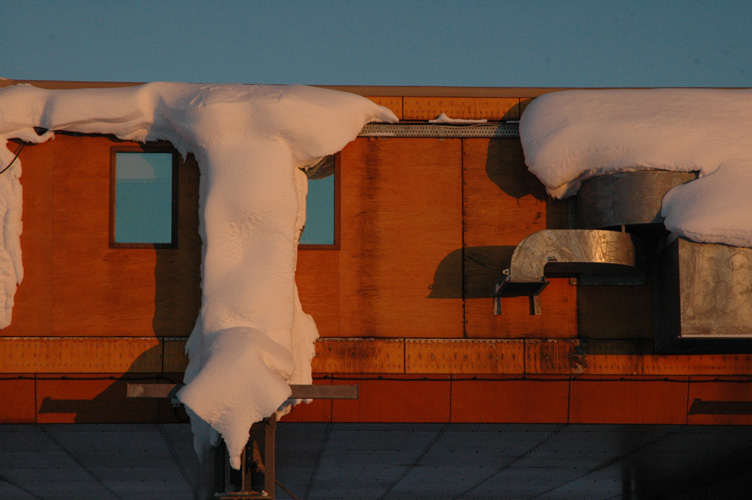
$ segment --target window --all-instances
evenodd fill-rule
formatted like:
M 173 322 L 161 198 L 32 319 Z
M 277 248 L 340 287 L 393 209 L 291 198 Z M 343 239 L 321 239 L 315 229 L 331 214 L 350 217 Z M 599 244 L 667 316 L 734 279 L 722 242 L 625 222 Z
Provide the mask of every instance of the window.
M 177 157 L 172 150 L 158 150 L 134 148 L 118 148 L 112 152 L 112 191 L 111 242 L 113 246 L 173 247 L 176 242 Z
M 306 171 L 308 178 L 308 194 L 306 204 L 306 224 L 300 239 L 300 245 L 319 247 L 335 248 L 338 243 L 337 224 L 336 216 L 338 199 L 337 192 L 337 172 L 335 167 L 336 161 L 335 156 L 328 156 L 317 164 Z

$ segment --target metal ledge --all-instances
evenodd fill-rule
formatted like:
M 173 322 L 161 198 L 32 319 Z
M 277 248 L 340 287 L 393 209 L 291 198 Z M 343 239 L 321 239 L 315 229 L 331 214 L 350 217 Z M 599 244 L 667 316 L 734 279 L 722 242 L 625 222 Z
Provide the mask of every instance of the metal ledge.
M 290 385 L 292 392 L 290 399 L 358 399 L 358 384 L 353 385 Z M 177 392 L 184 384 L 133 383 L 127 382 L 127 398 L 174 398 Z

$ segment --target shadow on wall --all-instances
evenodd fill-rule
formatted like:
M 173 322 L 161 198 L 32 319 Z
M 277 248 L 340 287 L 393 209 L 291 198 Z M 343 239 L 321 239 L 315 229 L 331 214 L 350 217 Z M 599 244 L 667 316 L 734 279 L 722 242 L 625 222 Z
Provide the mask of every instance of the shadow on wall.
M 125 423 L 188 422 L 183 406 L 173 407 L 169 399 L 127 398 L 127 382 L 156 383 L 182 383 L 183 373 L 160 373 L 165 367 L 165 341 L 155 341 L 155 346 L 145 351 L 132 362 L 126 372 L 121 374 L 80 374 L 65 376 L 40 376 L 38 383 L 44 386 L 38 419 L 39 423 L 69 422 L 82 423 Z M 192 330 L 201 305 L 200 273 L 201 257 L 201 241 L 198 230 L 199 171 L 194 158 L 190 156 L 179 166 L 177 191 L 178 201 L 175 213 L 177 226 L 177 244 L 175 248 L 142 249 L 156 252 L 154 311 L 152 321 L 154 337 L 187 337 Z M 180 366 L 166 369 L 179 370 Z
M 190 154 L 185 161 L 181 160 L 178 172 L 178 203 L 176 215 L 177 233 L 177 246 L 173 248 L 156 248 L 155 281 L 155 304 L 153 322 L 154 335 L 186 337 L 191 333 L 201 305 L 201 239 L 199 235 L 199 188 L 200 176 L 198 166 L 194 157 Z
M 530 233 L 535 232 L 534 222 L 545 216 L 545 229 L 564 229 L 569 227 L 568 202 L 549 198 L 541 182 L 527 169 L 521 144 L 518 139 L 505 138 L 489 141 L 485 171 L 488 178 L 497 188 L 520 204 L 522 198 L 531 197 L 543 203 L 536 203 L 538 212 L 531 204 L 529 216 Z M 429 298 L 493 298 L 496 282 L 503 277 L 503 270 L 509 268 L 515 245 L 490 245 L 486 246 L 471 246 L 455 250 L 445 257 L 436 269 L 433 282 L 429 287 Z M 504 207 L 483 207 L 481 216 L 486 219 L 490 232 L 497 234 L 505 229 L 505 220 L 497 217 Z M 492 205 L 501 198 L 493 193 L 495 187 L 484 188 L 480 191 L 490 193 L 488 203 Z M 476 214 L 474 231 L 483 231 L 477 227 L 479 214 Z M 525 222 L 513 221 L 522 226 Z
M 129 371 L 123 374 L 109 376 L 102 374 L 59 376 L 49 376 L 41 375 L 37 380 L 37 384 L 46 387 L 45 392 L 52 395 L 43 397 L 38 413 L 38 423 L 156 423 L 176 423 L 189 421 L 183 407 L 173 407 L 168 399 L 127 398 L 127 382 L 174 384 L 182 381 L 182 373 L 139 373 L 143 365 L 151 365 L 156 356 L 161 356 L 162 345 L 160 344 L 144 352 L 133 362 Z
M 464 288 L 461 277 L 463 273 L 458 273 L 457 269 L 463 268 L 463 249 L 456 249 L 442 259 L 435 273 L 433 283 L 429 286 L 430 292 L 427 298 L 454 298 L 458 299 L 467 298 L 490 298 L 494 296 L 495 283 L 503 276 L 501 272 L 509 266 L 515 246 L 480 246 L 476 247 L 464 247 Z
M 524 153 L 520 142 L 516 139 L 505 139 L 489 144 L 488 160 L 486 164 L 486 173 L 489 179 L 508 195 L 514 198 L 519 199 L 529 195 L 540 201 L 548 201 L 549 198 L 543 185 L 534 174 L 528 170 L 524 160 Z M 499 149 L 498 144 L 503 145 Z

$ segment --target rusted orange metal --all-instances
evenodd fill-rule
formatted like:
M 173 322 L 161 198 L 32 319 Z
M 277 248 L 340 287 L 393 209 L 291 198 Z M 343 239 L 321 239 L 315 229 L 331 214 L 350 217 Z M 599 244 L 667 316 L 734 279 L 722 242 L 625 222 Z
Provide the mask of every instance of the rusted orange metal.
M 58 379 L 52 380 L 40 379 L 36 380 L 36 401 L 37 423 L 114 423 L 137 422 L 158 422 L 158 401 L 153 399 L 130 399 L 126 397 L 127 381 L 121 378 L 113 380 L 105 379 L 93 380 L 85 376 L 70 375 L 68 379 L 62 380 Z M 116 373 L 112 377 L 120 377 Z
M 583 379 L 574 378 L 571 382 L 570 397 L 569 423 L 638 424 L 685 424 L 687 420 L 687 399 L 688 377 L 673 377 L 667 380 L 656 380 L 655 378 L 631 377 L 623 379 L 604 377 Z
M 542 377 L 536 379 L 524 380 L 453 380 L 452 385 L 452 398 L 451 421 L 455 423 L 467 422 L 480 423 L 565 423 L 567 419 L 569 382 L 565 380 L 553 380 Z
M 405 373 L 440 374 L 521 374 L 524 370 L 524 344 L 522 340 L 437 340 L 407 339 L 405 345 Z
M 437 118 L 441 113 L 447 114 L 450 118 L 461 119 L 486 119 L 490 121 L 513 120 L 519 119 L 520 115 L 519 109 L 520 99 L 515 97 L 413 97 L 405 96 L 403 106 L 403 120 L 429 120 Z
M 689 388 L 689 406 L 687 420 L 689 424 L 708 425 L 752 425 L 752 381 L 747 377 L 722 380 L 708 377 L 690 377 Z
M 0 377 L 0 408 L 0 423 L 34 423 L 36 418 L 35 401 L 35 380 L 12 378 L 20 374 L 10 374 Z
M 162 346 L 159 338 L 105 337 L 0 337 L 0 373 L 158 373 L 162 371 Z
M 332 400 L 332 422 L 450 422 L 450 388 L 451 382 L 449 376 L 435 375 L 429 380 L 421 380 L 420 376 L 412 380 L 405 380 L 406 376 L 401 376 L 399 380 L 391 379 L 386 375 L 377 380 L 356 378 L 346 381 L 335 380 L 334 384 L 345 383 L 357 383 L 359 387 L 359 400 Z
M 388 108 L 401 120 L 403 119 L 403 98 L 399 96 L 365 96 L 370 100 L 380 105 L 384 106 Z
M 526 339 L 525 344 L 525 372 L 531 374 L 562 374 L 581 373 L 584 369 L 584 360 L 577 356 L 576 349 L 579 344 L 578 340 L 560 339 Z
M 316 343 L 316 356 L 313 360 L 312 366 L 315 373 L 404 373 L 404 340 L 398 339 L 319 339 Z

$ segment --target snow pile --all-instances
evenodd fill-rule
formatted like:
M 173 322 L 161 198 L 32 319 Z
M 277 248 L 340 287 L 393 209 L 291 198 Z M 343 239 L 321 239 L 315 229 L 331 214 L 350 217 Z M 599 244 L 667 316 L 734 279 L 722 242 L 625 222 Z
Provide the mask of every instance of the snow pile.
M 172 83 L 153 83 L 135 87 L 108 89 L 46 90 L 22 84 L 0 90 L 0 139 L 16 138 L 37 143 L 51 138 L 55 130 L 110 134 L 129 141 L 169 140 L 184 156 L 193 152 L 201 169 L 200 204 L 200 232 L 203 240 L 202 281 L 202 308 L 187 346 L 190 362 L 185 375 L 186 386 L 177 394 L 191 413 L 197 452 L 201 456 L 223 435 L 234 467 L 238 466 L 251 424 L 275 412 L 290 395 L 289 383 L 310 383 L 314 341 L 318 335 L 313 319 L 302 311 L 294 281 L 297 241 L 305 221 L 306 179 L 300 169 L 314 164 L 322 157 L 337 152 L 355 138 L 365 124 L 372 121 L 397 122 L 393 112 L 357 95 L 301 86 L 200 85 Z M 0 181 L 0 199 L 5 213 L 1 240 L 8 258 L 0 256 L 0 272 L 20 282 L 20 164 L 16 162 Z M 13 155 L 0 147 L 0 170 L 9 162 Z M 38 136 L 33 127 L 48 129 Z
M 552 196 L 562 198 L 575 194 L 583 179 L 607 173 L 644 170 L 698 171 L 699 179 L 673 189 L 665 196 L 662 210 L 666 226 L 672 233 L 700 242 L 713 242 L 752 247 L 752 140 L 752 90 L 674 89 L 647 90 L 592 90 L 556 92 L 537 97 L 525 110 L 520 123 L 520 134 L 528 167 L 545 185 Z
M 434 119 L 428 121 L 429 123 L 438 124 L 453 124 L 457 125 L 466 124 L 470 125 L 475 124 L 480 124 L 487 123 L 487 119 L 465 119 L 453 118 L 449 117 L 446 113 L 441 113 Z
M 20 236 L 22 229 L 21 215 L 22 209 L 22 189 L 19 179 L 21 172 L 20 162 L 16 159 L 13 165 L 0 176 L 0 222 L 0 274 L 0 328 L 5 328 L 11 324 L 15 292 L 23 277 L 23 268 L 21 259 Z M 15 155 L 5 148 L 0 148 L 0 171 L 11 163 Z

